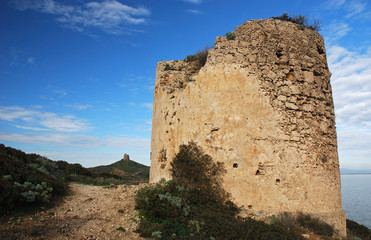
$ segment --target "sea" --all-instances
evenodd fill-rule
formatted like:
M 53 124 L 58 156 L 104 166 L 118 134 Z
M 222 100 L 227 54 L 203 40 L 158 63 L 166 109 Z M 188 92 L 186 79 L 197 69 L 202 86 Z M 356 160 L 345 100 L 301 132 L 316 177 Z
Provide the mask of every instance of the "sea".
M 342 174 L 341 177 L 342 203 L 343 210 L 345 210 L 347 218 L 365 226 L 371 229 L 371 174 Z

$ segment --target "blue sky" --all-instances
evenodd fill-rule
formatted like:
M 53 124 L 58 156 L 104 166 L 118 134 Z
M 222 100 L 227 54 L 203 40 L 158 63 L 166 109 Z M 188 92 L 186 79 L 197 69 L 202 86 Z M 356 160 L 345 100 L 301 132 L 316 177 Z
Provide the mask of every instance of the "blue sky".
M 111 163 L 121 159 L 124 153 L 128 153 L 133 160 L 149 165 L 150 142 L 154 79 L 157 61 L 182 59 L 207 45 L 212 45 L 216 37 L 231 31 L 246 20 L 267 18 L 287 12 L 291 15 L 302 14 L 322 22 L 321 33 L 325 39 L 328 61 L 332 75 L 331 79 L 335 104 L 340 163 L 342 168 L 361 169 L 371 169 L 371 3 L 366 0 L 342 0 L 312 1 L 288 0 L 284 1 L 268 0 L 257 1 L 239 0 L 104 0 L 2 0 L 0 7 L 0 142 L 27 152 L 35 152 L 55 160 L 61 159 L 88 167 Z

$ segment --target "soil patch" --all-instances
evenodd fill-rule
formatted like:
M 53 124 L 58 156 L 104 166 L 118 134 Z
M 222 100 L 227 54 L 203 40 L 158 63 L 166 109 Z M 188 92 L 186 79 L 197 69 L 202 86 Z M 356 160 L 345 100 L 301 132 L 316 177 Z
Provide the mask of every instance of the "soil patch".
M 94 186 L 75 184 L 70 184 L 70 188 L 73 193 L 69 196 L 65 197 L 61 203 L 54 207 L 31 215 L 20 217 L 5 218 L 1 219 L 0 232 L 0 239 L 6 240 L 25 239 L 144 239 L 134 232 L 137 226 L 134 220 L 137 213 L 134 209 L 135 204 L 134 200 L 137 190 L 144 186 L 121 185 L 114 188 L 105 188 L 98 186 Z

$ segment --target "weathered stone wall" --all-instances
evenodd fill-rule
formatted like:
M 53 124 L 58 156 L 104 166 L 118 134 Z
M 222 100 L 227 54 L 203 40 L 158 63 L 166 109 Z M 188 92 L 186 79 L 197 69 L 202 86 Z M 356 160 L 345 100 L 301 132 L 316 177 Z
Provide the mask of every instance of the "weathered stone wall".
M 335 226 L 341 236 L 346 236 L 345 214 L 341 206 L 340 177 L 334 111 L 330 81 L 331 74 L 328 69 L 323 39 L 317 32 L 309 29 L 300 29 L 297 24 L 279 20 L 267 19 L 246 22 L 235 29 L 236 40 L 228 40 L 224 37 L 217 37 L 214 48 L 210 50 L 206 64 L 199 72 L 194 62 L 168 61 L 158 63 L 157 67 L 155 87 L 151 153 L 150 182 L 157 182 L 163 177 L 170 179 L 170 162 L 178 151 L 178 145 L 194 141 L 216 161 L 224 162 L 227 172 L 224 177 L 224 187 L 231 195 L 235 203 L 246 208 L 248 212 L 255 214 L 276 214 L 283 211 L 292 212 L 300 211 L 318 216 Z

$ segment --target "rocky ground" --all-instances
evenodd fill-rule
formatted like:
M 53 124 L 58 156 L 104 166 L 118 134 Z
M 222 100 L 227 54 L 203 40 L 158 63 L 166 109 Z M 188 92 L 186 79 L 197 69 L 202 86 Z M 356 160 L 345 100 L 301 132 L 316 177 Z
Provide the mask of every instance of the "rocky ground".
M 143 239 L 138 234 L 133 232 L 136 228 L 136 224 L 134 220 L 137 213 L 134 209 L 134 197 L 138 189 L 143 185 L 135 186 L 123 185 L 113 188 L 105 188 L 97 186 L 92 186 L 76 184 L 70 184 L 72 194 L 66 197 L 54 207 L 49 209 L 45 209 L 38 213 L 21 217 L 1 218 L 0 233 L 0 239 L 4 240 L 27 239 L 129 239 Z
M 143 239 L 138 234 L 134 232 L 137 226 L 136 221 L 137 212 L 134 209 L 135 204 L 134 200 L 137 190 L 147 184 L 142 184 L 138 186 L 130 185 L 122 185 L 110 188 L 104 188 L 100 186 L 94 186 L 75 184 L 70 184 L 71 194 L 58 203 L 53 208 L 44 209 L 33 214 L 28 214 L 21 217 L 4 217 L 0 218 L 0 240 L 6 240 L 43 239 L 47 240 L 52 239 L 66 239 L 71 240 L 76 239 L 80 240 L 87 239 L 91 240 L 106 239 L 128 239 L 132 240 Z M 308 232 L 302 237 L 311 240 L 331 239 L 329 238 L 323 238 L 312 233 Z

